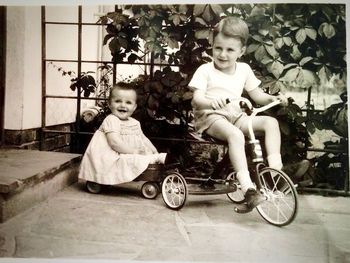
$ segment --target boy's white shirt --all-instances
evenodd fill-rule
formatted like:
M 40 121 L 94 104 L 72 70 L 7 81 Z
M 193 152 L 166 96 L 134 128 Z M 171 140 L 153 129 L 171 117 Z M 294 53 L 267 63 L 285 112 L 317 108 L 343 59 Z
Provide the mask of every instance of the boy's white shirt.
M 197 69 L 190 82 L 189 85 L 191 88 L 200 90 L 205 91 L 205 95 L 209 98 L 216 98 L 220 97 L 229 98 L 241 98 L 244 89 L 248 92 L 253 90 L 259 86 L 261 82 L 259 79 L 257 79 L 254 73 L 248 64 L 241 62 L 236 62 L 236 70 L 234 74 L 230 75 L 222 72 L 214 67 L 214 63 L 210 62 L 202 65 Z

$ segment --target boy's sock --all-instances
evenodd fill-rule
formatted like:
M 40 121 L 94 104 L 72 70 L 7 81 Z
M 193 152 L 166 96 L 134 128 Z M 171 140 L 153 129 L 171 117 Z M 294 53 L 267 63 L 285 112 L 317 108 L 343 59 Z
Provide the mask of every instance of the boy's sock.
M 250 188 L 256 189 L 250 178 L 249 171 L 245 170 L 242 171 L 238 171 L 237 174 L 237 178 L 241 186 L 243 193 L 246 193 L 247 189 Z
M 277 153 L 276 154 L 272 154 L 268 156 L 267 155 L 267 159 L 269 167 L 280 170 L 282 169 L 283 165 L 281 157 L 281 154 Z

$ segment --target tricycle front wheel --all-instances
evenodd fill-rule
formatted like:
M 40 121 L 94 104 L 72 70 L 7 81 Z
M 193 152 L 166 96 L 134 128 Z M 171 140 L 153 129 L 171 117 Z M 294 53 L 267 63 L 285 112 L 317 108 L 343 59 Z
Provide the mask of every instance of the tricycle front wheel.
M 297 192 L 295 188 L 294 184 L 288 176 L 284 172 L 268 167 L 266 167 L 259 172 L 259 179 L 261 183 L 262 188 L 259 190 L 266 196 L 267 200 L 258 206 L 257 207 L 258 212 L 265 220 L 271 224 L 278 226 L 284 226 L 289 224 L 295 219 L 298 209 L 298 199 Z

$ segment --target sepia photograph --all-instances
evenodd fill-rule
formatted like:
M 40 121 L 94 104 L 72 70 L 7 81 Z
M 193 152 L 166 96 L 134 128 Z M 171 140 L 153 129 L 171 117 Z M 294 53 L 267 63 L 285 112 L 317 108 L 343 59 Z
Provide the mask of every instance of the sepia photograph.
M 350 262 L 350 199 L 347 80 L 349 8 L 345 1 L 286 1 L 174 1 L 88 1 L 0 0 L 0 262 L 306 262 Z

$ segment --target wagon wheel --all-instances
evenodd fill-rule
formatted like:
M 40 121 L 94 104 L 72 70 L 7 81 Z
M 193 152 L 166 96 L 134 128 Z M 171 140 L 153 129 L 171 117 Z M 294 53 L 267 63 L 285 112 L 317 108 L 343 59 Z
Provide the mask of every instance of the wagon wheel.
M 149 199 L 155 199 L 159 193 L 159 187 L 157 183 L 153 182 L 147 182 L 143 184 L 141 188 L 141 192 L 144 198 Z
M 96 194 L 100 193 L 102 189 L 102 185 L 99 184 L 95 182 L 89 181 L 87 181 L 86 184 L 86 189 L 91 193 Z

